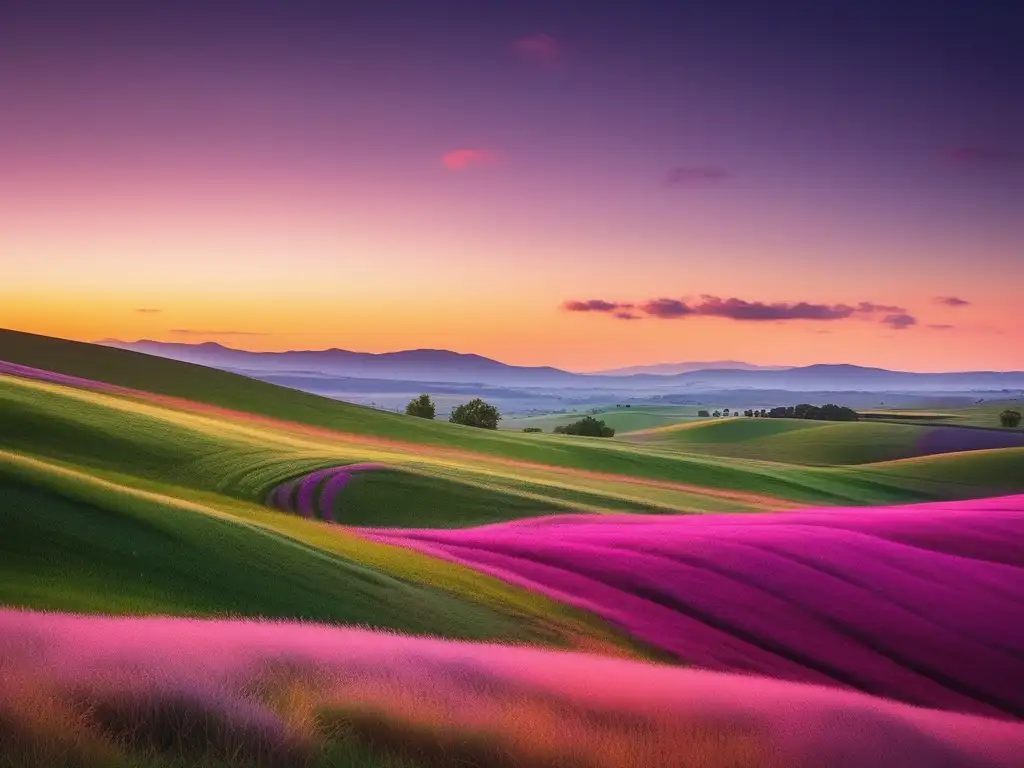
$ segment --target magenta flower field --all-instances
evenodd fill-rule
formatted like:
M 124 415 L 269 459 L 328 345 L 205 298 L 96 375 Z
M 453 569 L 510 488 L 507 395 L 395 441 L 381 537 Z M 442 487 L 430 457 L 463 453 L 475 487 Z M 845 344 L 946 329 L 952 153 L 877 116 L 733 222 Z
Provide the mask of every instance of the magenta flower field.
M 849 688 L 925 706 L 1003 717 L 1024 717 L 1024 495 L 978 501 L 881 508 L 840 508 L 772 514 L 671 517 L 633 516 L 559 516 L 463 530 L 363 530 L 367 537 L 456 561 L 599 614 L 630 633 L 694 666 Z
M 296 623 L 84 617 L 0 610 L 0 736 L 13 752 L 26 734 L 49 732 L 52 738 L 35 755 L 69 742 L 87 761 L 108 758 L 127 743 L 137 751 L 158 746 L 192 760 L 229 757 L 236 763 L 282 766 L 316 765 L 333 733 L 399 751 L 414 748 L 421 757 L 443 750 L 451 764 L 620 767 L 673 765 L 712 768 L 797 768 L 810 765 L 921 768 L 940 766 L 1014 768 L 1024 752 L 1024 727 L 1019 723 L 912 707 L 858 693 L 756 677 L 678 668 L 575 653 L 425 639 Z

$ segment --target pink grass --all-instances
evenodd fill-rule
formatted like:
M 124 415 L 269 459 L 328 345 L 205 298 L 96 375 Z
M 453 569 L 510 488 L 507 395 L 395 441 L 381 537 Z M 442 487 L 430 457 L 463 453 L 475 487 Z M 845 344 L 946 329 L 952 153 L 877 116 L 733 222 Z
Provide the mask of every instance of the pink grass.
M 296 623 L 103 618 L 0 610 L 0 724 L 33 720 L 40 737 L 56 736 L 72 727 L 67 711 L 86 712 L 72 723 L 103 739 L 155 749 L 169 745 L 187 757 L 199 745 L 233 754 L 238 765 L 311 765 L 319 742 L 332 736 L 322 728 L 340 717 L 349 727 L 370 725 L 383 745 L 398 750 L 408 740 L 463 749 L 475 739 L 508 758 L 500 765 L 564 765 L 621 768 L 646 765 L 770 768 L 829 765 L 916 768 L 930 765 L 1016 767 L 1024 750 L 1024 724 L 913 707 L 855 692 L 741 675 L 677 668 L 575 653 L 436 640 Z M 26 710 L 45 691 L 48 710 Z
M 1024 556 L 1024 495 L 999 499 L 880 508 L 829 509 L 764 515 L 662 516 L 560 516 L 461 530 L 363 529 L 368 537 L 455 561 L 601 615 L 628 632 L 697 666 L 714 670 L 744 672 L 855 689 L 924 706 L 996 716 L 1024 717 Z

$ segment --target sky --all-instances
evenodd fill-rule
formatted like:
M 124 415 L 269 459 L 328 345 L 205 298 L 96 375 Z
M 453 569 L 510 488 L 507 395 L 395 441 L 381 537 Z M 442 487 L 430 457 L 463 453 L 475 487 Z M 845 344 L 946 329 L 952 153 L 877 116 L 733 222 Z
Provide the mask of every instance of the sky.
M 329 3 L 294 2 L 57 3 L 8 0 L 0 10 L 0 326 L 69 338 L 213 342 L 253 350 L 341 348 L 371 352 L 442 347 L 518 363 L 586 371 L 657 362 L 733 360 L 782 365 L 841 362 L 913 370 L 1024 369 L 1024 12 L 1013 3 L 816 0 L 804 2 L 471 2 L 371 0 Z

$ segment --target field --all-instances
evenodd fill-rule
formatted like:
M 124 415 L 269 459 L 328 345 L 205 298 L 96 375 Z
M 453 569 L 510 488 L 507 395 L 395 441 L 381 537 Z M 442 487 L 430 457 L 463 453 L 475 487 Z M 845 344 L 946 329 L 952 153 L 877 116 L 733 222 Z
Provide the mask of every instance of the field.
M 1011 409 L 1024 412 L 1024 397 L 1013 398 L 980 402 L 970 406 L 947 409 L 939 412 L 931 411 L 880 410 L 862 411 L 864 415 L 874 419 L 881 419 L 902 422 L 944 424 L 948 425 L 992 428 L 999 425 L 999 414 L 1004 410 Z M 1024 425 L 1015 429 L 1024 431 Z
M 530 427 L 539 428 L 546 432 L 550 432 L 557 426 L 563 426 L 590 415 L 603 421 L 619 433 L 624 433 L 671 425 L 696 419 L 699 408 L 695 406 L 671 406 L 632 405 L 628 408 L 598 409 L 596 413 L 592 411 L 581 411 L 559 414 L 521 417 L 503 420 L 498 427 L 504 430 L 519 430 Z
M 1024 676 L 1023 560 L 1024 494 L 1024 447 L 957 442 L 935 425 L 728 419 L 681 422 L 679 409 L 619 409 L 624 433 L 611 440 L 475 429 L 364 408 L 189 364 L 40 336 L 0 331 L 0 601 L 0 617 L 0 765 L 119 765 L 611 766 L 658 765 L 684 754 L 693 766 L 818 765 L 822 754 L 885 765 L 887 739 L 910 739 L 903 765 L 1010 765 L 1024 737 L 1024 701 L 1013 681 Z M 597 702 L 585 682 L 608 674 L 632 681 Z M 893 735 L 875 741 L 854 736 L 868 723 Z M 959 435 L 1003 435 L 993 430 L 950 428 Z
M 0 611 L 0 628 L 8 663 L 6 684 L 19 698 L 0 697 L 0 738 L 8 765 L 148 765 L 375 766 L 389 768 L 450 765 L 597 768 L 674 765 L 684 768 L 790 768 L 815 765 L 920 768 L 931 766 L 1014 766 L 1024 748 L 1024 727 L 1008 721 L 910 707 L 876 697 L 828 688 L 567 653 L 436 641 L 310 625 L 146 619 L 101 619 Z
M 697 421 L 630 433 L 621 438 L 632 442 L 715 456 L 767 460 L 792 464 L 825 466 L 860 465 L 941 454 L 981 450 L 1024 447 L 1024 431 L 1014 430 L 975 428 L 957 425 L 932 425 L 919 420 L 909 420 L 904 423 L 884 421 L 830 422 L 789 419 L 756 419 L 741 417 Z

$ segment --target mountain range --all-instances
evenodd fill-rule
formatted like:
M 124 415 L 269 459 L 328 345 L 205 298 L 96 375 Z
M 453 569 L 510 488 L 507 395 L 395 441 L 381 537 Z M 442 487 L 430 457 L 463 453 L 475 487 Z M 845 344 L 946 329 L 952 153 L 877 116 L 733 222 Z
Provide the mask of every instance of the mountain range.
M 843 364 L 821 364 L 789 368 L 756 366 L 735 362 L 708 363 L 706 369 L 702 363 L 664 364 L 588 374 L 571 372 L 551 367 L 514 366 L 481 356 L 434 349 L 421 349 L 382 353 L 365 353 L 339 349 L 257 352 L 235 349 L 213 342 L 194 344 L 143 340 L 132 342 L 107 339 L 96 343 L 261 377 L 284 373 L 299 373 L 338 378 L 457 383 L 526 388 L 629 391 L 650 393 L 758 389 L 802 391 L 923 392 L 1024 391 L 1024 371 L 973 371 L 938 373 L 905 372 Z
M 598 371 L 590 375 L 626 376 L 639 374 L 672 375 L 702 370 L 787 370 L 790 366 L 772 366 L 756 365 L 744 362 L 727 360 L 729 361 L 663 363 L 657 364 L 636 366 Z

